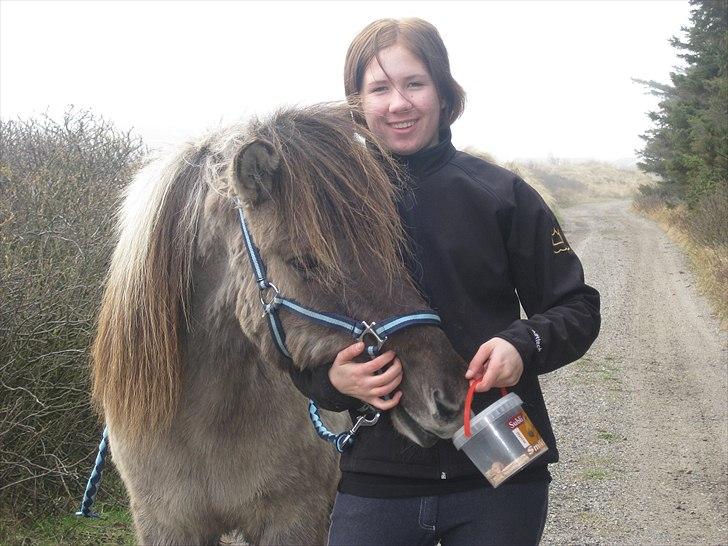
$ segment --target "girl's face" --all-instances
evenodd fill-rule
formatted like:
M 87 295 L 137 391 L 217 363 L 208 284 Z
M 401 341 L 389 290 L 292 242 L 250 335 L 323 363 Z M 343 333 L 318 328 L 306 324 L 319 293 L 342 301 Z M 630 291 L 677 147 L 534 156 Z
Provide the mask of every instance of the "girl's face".
M 443 105 L 430 74 L 421 60 L 399 43 L 378 51 L 382 66 L 374 57 L 365 69 L 360 93 L 365 120 L 370 130 L 381 139 L 390 151 L 402 155 L 410 155 L 420 150 L 437 144 L 441 109 Z

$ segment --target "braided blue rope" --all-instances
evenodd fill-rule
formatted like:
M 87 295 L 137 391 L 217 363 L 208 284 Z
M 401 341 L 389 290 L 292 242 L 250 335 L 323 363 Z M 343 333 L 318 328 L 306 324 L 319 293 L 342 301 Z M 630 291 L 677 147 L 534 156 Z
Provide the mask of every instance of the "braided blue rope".
M 324 440 L 332 443 L 339 453 L 343 453 L 344 449 L 353 442 L 353 437 L 348 430 L 337 434 L 332 433 L 324 424 L 320 416 L 318 407 L 314 400 L 309 399 L 309 406 L 308 410 L 310 419 L 318 436 Z
M 318 436 L 324 440 L 332 443 L 338 452 L 341 453 L 348 447 L 354 443 L 356 432 L 365 420 L 364 426 L 369 426 L 376 423 L 379 417 L 379 412 L 377 412 L 376 419 L 366 424 L 365 411 L 361 409 L 357 411 L 362 412 L 357 421 L 351 429 L 337 434 L 332 433 L 324 424 L 321 419 L 318 406 L 314 400 L 309 399 L 309 406 L 308 410 L 310 419 Z M 377 357 L 379 352 L 377 346 L 371 345 L 366 348 L 367 353 L 373 358 Z M 388 400 L 391 396 L 387 395 L 382 399 Z
M 105 463 L 105 459 L 108 451 L 108 426 L 105 426 L 103 432 L 93 470 L 88 480 L 83 499 L 81 503 L 80 509 L 75 515 L 90 518 L 96 518 L 100 516 L 97 513 L 91 512 L 91 507 L 94 501 L 102 476 Z

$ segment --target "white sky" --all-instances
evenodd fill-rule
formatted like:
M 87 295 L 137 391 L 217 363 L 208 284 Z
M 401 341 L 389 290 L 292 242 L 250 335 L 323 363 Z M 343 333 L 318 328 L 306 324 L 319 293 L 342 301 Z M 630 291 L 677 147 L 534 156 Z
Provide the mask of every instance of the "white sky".
M 437 26 L 449 51 L 453 74 L 469 95 L 464 116 L 452 126 L 456 147 L 476 146 L 501 160 L 530 157 L 588 157 L 607 160 L 630 158 L 643 142 L 637 137 L 650 126 L 646 113 L 658 103 L 632 77 L 669 83 L 669 73 L 682 63 L 667 40 L 689 24 L 690 7 L 687 1 L 357 2 L 213 2 L 183 1 L 27 2 L 0 0 L 0 116 L 5 119 L 30 116 L 47 110 L 56 118 L 68 104 L 89 108 L 115 122 L 120 129 L 133 128 L 153 147 L 191 137 L 216 124 L 275 109 L 279 105 L 343 99 L 343 60 L 350 40 L 367 24 L 376 18 L 418 16 Z

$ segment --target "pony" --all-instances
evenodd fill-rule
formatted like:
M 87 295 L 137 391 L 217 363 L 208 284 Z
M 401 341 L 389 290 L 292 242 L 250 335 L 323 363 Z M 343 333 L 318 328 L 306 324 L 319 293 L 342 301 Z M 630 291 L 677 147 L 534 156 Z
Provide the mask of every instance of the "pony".
M 318 438 L 308 420 L 307 401 L 289 378 L 290 370 L 308 371 L 331 362 L 353 339 L 293 314 L 281 313 L 290 359 L 276 349 L 260 306 L 260 295 L 248 261 L 236 209 L 241 208 L 271 278 L 281 292 L 314 309 L 371 320 L 423 308 L 423 300 L 402 263 L 407 241 L 395 207 L 402 183 L 396 165 L 342 105 L 327 104 L 282 109 L 262 119 L 256 117 L 213 132 L 147 163 L 126 189 L 118 218 L 118 243 L 111 259 L 92 349 L 92 399 L 107 422 L 113 459 L 128 492 L 137 540 L 143 544 L 214 544 L 227 532 L 239 532 L 252 544 L 324 544 L 337 480 L 337 453 Z M 394 349 L 403 363 L 402 402 L 390 413 L 397 430 L 422 446 L 453 435 L 462 420 L 465 362 L 455 353 L 439 327 L 419 326 L 391 335 L 384 347 Z M 345 414 L 327 413 L 323 419 L 335 428 L 351 426 Z

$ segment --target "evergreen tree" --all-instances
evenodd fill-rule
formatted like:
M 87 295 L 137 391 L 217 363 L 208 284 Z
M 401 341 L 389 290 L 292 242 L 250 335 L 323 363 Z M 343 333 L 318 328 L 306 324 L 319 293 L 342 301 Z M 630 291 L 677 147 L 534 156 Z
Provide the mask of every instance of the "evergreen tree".
M 641 137 L 647 142 L 640 154 L 643 160 L 639 165 L 643 170 L 661 175 L 663 187 L 672 195 L 687 198 L 690 203 L 717 191 L 724 191 L 728 185 L 728 0 L 691 0 L 691 26 L 681 28 L 687 35 L 685 42 L 674 36 L 670 43 L 683 52 L 678 55 L 687 62 L 687 66 L 671 74 L 672 85 L 666 85 L 653 81 L 637 81 L 650 87 L 651 93 L 660 97 L 659 110 L 648 114 L 656 126 Z

